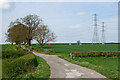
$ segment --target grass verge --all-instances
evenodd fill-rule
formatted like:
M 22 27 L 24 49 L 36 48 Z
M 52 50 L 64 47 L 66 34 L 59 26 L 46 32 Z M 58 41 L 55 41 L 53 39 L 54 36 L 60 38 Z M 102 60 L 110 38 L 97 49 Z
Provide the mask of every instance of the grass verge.
M 68 54 L 67 56 L 65 55 L 63 56 L 59 56 L 59 57 L 68 61 L 75 64 L 80 65 L 84 67 L 86 67 L 94 70 L 100 73 L 108 78 L 118 78 L 118 58 L 116 57 L 82 57 L 71 59 Z
M 50 67 L 49 66 L 44 59 L 38 56 L 35 56 L 38 63 L 38 66 L 36 67 L 34 72 L 23 75 L 18 76 L 18 78 L 24 78 L 37 79 L 43 79 L 44 77 L 44 80 L 48 80 L 48 79 L 50 76 Z

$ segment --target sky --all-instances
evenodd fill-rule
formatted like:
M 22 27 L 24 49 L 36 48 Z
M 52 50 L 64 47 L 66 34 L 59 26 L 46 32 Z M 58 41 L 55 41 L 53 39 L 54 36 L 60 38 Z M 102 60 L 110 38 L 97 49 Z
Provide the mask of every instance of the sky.
M 15 21 L 18 18 L 22 18 L 30 14 L 35 14 L 39 16 L 40 16 L 40 18 L 44 20 L 44 24 L 48 25 L 49 29 L 55 33 L 57 37 L 56 40 L 56 42 L 66 42 L 70 43 L 73 42 L 77 42 L 77 40 L 80 40 L 82 42 L 91 42 L 93 37 L 94 30 L 93 21 L 93 14 L 95 14 L 96 12 L 98 19 L 98 27 L 99 39 L 101 42 L 102 26 L 102 22 L 105 22 L 105 36 L 106 42 L 117 42 L 118 40 L 118 3 L 116 2 L 9 2 L 9 5 L 7 5 L 3 8 L 2 9 L 2 43 L 6 43 L 5 41 L 6 39 L 5 34 L 11 21 Z M 33 42 L 35 42 L 34 40 Z

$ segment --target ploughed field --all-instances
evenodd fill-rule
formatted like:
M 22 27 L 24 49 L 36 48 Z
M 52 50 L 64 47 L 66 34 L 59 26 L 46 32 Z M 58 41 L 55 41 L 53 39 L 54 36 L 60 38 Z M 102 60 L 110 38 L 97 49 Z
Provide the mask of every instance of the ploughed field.
M 119 69 L 118 66 L 118 62 L 119 58 L 114 56 L 108 57 L 99 56 L 91 57 L 86 56 L 80 57 L 76 57 L 72 59 L 71 59 L 69 54 L 72 52 L 81 52 L 96 51 L 118 51 L 118 44 L 104 44 L 106 45 L 98 44 L 85 44 L 85 43 L 81 45 L 75 44 L 77 43 L 72 43 L 72 45 L 70 45 L 67 43 L 59 43 L 55 44 L 47 44 L 42 48 L 45 49 L 52 49 L 54 50 L 54 54 L 59 55 L 59 57 L 64 59 L 75 64 L 81 65 L 81 66 L 89 68 L 94 70 L 109 78 L 118 78 L 119 75 L 118 74 Z M 41 48 L 40 47 L 38 44 L 32 44 L 33 47 Z M 45 54 L 49 54 L 51 53 L 47 53 Z M 53 54 L 52 52 L 51 54 Z

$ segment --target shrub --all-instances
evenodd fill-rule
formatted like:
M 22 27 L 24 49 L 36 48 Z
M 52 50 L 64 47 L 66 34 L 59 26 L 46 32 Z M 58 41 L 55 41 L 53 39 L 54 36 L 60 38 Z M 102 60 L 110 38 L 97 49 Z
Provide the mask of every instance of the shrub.
M 52 49 L 43 49 L 35 47 L 30 47 L 30 50 L 34 50 L 40 52 L 53 53 L 55 51 Z
M 31 50 L 40 51 L 38 52 L 43 52 L 45 50 L 40 48 L 34 47 L 30 47 Z
M 17 52 L 17 46 L 11 46 L 5 49 L 6 50 L 16 50 Z
M 29 47 L 26 43 L 25 46 L 26 48 L 30 48 L 30 45 Z
M 43 52 L 51 53 L 55 51 L 52 49 L 43 49 Z
M 106 57 L 119 57 L 120 55 L 120 51 L 91 51 L 89 52 L 72 52 L 69 54 L 73 56 L 71 57 L 101 57 L 99 56 Z
M 17 45 L 16 44 L 15 49 L 20 50 L 21 48 L 21 47 Z
M 27 54 L 29 55 L 25 55 L 21 57 L 15 59 L 11 61 L 10 59 L 3 59 L 2 67 L 2 71 L 4 72 L 2 72 L 3 78 L 13 78 L 19 75 L 24 74 L 28 72 L 30 72 L 34 69 L 35 65 L 35 56 L 31 54 Z
M 25 50 L 26 51 L 22 50 L 5 50 L 3 51 L 2 52 L 2 56 L 3 60 L 5 58 L 15 58 L 28 54 L 32 53 L 30 52 L 29 52 Z
M 18 46 L 11 46 L 6 49 L 2 51 L 2 56 L 3 60 L 5 58 L 16 58 L 24 55 L 32 53 L 28 50 L 30 49 L 23 49 Z
M 3 51 L 2 52 L 2 56 L 3 60 L 5 58 L 16 58 L 24 55 L 25 54 L 20 51 L 10 50 L 5 50 Z
M 22 50 L 24 51 L 31 51 L 27 48 L 25 49 Z

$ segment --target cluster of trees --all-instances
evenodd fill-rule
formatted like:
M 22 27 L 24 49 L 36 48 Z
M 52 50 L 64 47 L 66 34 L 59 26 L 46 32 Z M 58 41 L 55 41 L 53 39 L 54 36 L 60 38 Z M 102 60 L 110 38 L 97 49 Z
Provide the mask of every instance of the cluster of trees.
M 41 46 L 42 48 L 47 42 L 52 41 L 54 41 L 56 37 L 54 33 L 50 31 L 50 30 L 47 25 L 45 25 L 43 24 L 43 20 L 38 17 L 40 16 L 36 15 L 29 15 L 23 18 L 17 19 L 13 22 L 10 23 L 9 28 L 6 34 L 7 35 L 7 39 L 6 41 L 13 43 L 11 44 L 16 43 L 18 45 L 24 44 L 28 44 L 30 47 L 31 43 L 31 42 L 33 39 L 37 41 Z

